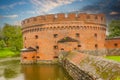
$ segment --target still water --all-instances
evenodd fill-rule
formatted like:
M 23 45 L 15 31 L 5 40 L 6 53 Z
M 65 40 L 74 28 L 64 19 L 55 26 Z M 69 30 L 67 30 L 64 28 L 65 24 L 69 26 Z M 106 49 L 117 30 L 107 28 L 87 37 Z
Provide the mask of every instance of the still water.
M 0 80 L 73 80 L 67 73 L 60 65 L 44 65 L 46 64 L 42 65 L 21 65 L 19 62 L 21 61 L 17 60 L 12 60 L 8 61 L 4 61 L 0 62 Z

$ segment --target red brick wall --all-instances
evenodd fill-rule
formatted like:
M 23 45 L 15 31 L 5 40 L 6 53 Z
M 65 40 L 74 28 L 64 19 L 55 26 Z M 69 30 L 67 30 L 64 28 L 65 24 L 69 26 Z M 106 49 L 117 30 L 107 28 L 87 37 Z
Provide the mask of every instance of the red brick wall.
M 120 38 L 114 38 L 112 39 L 107 39 L 105 43 L 105 45 L 107 49 L 120 48 Z
M 87 50 L 104 49 L 105 47 L 105 39 L 106 25 L 105 16 L 102 14 L 90 14 L 82 13 L 77 15 L 73 13 L 69 14 L 65 18 L 65 14 L 59 14 L 55 15 L 51 14 L 52 15 L 39 16 L 27 19 L 26 19 L 22 22 L 23 28 L 22 28 L 24 44 L 24 47 L 28 48 L 29 47 L 37 48 L 35 47 L 39 45 L 38 54 L 36 54 L 40 56 L 40 60 L 49 60 L 53 59 L 54 56 L 58 54 L 56 52 L 60 50 L 61 45 L 57 43 L 57 41 L 63 38 L 68 36 L 75 39 L 79 41 L 76 45 L 74 44 L 71 45 L 74 50 L 74 46 L 75 47 L 78 49 L 77 45 L 80 45 L 81 45 L 80 50 Z M 54 49 L 55 44 L 56 45 L 58 46 L 58 50 Z M 55 34 L 59 35 L 55 38 L 54 39 L 54 34 Z M 76 33 L 80 34 L 79 35 L 79 37 L 76 36 Z M 35 35 L 39 36 L 38 37 L 38 39 L 35 38 Z M 68 50 L 72 49 L 70 48 L 72 47 L 67 47 L 71 49 L 66 49 Z M 26 40 L 25 38 L 26 36 Z M 96 48 L 95 46 L 96 44 Z M 102 18 L 104 19 L 101 19 Z M 63 45 L 64 47 L 64 44 Z

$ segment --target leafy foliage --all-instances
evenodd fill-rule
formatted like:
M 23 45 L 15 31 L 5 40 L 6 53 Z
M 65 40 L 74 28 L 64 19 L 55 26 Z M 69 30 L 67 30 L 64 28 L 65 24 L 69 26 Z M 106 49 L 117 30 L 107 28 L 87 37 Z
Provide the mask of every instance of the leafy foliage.
M 11 49 L 9 50 L 16 52 L 16 51 L 20 51 L 20 50 L 22 47 L 22 36 L 21 27 L 20 26 L 16 26 L 7 24 L 4 24 L 6 25 L 2 28 L 0 34 L 1 32 L 0 39 L 0 48 L 7 47 Z
M 120 36 L 120 20 L 113 20 L 109 25 L 108 30 L 109 28 L 109 37 L 115 37 Z

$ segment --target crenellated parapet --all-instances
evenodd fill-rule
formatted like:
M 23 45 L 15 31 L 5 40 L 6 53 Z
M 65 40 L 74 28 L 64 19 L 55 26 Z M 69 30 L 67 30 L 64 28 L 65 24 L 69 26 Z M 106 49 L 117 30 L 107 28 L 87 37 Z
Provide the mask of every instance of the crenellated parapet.
M 23 27 L 26 27 L 34 25 L 52 23 L 54 24 L 56 22 L 60 22 L 75 21 L 83 21 L 85 23 L 92 23 L 105 25 L 106 23 L 105 15 L 103 14 L 94 14 L 80 13 L 79 14 L 73 13 L 66 14 L 62 13 L 58 13 L 60 14 L 53 14 L 43 15 L 35 17 L 33 17 L 23 20 L 22 23 Z

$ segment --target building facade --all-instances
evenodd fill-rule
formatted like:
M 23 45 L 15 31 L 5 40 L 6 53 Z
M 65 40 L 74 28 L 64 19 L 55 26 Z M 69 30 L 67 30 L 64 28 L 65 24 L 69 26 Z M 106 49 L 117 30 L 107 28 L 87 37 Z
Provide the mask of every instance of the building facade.
M 38 60 L 36 61 L 45 60 L 52 60 L 58 57 L 59 55 L 59 51 L 63 51 L 61 50 L 68 51 L 76 50 L 81 51 L 93 51 L 98 50 L 102 51 L 108 47 L 109 45 L 109 39 L 108 42 L 105 40 L 106 36 L 106 22 L 105 15 L 103 14 L 90 14 L 82 13 L 78 14 L 74 13 L 65 14 L 61 13 L 59 14 L 55 14 L 43 15 L 26 19 L 22 21 L 22 29 L 24 46 L 23 47 L 25 48 L 22 52 L 21 56 L 22 60 L 26 60 L 30 57 L 33 60 Z M 30 56 L 29 54 L 31 51 L 35 52 L 35 54 Z M 30 50 L 30 51 L 28 50 L 29 48 Z M 36 51 L 33 50 L 35 49 Z M 24 55 L 25 54 L 27 55 Z

